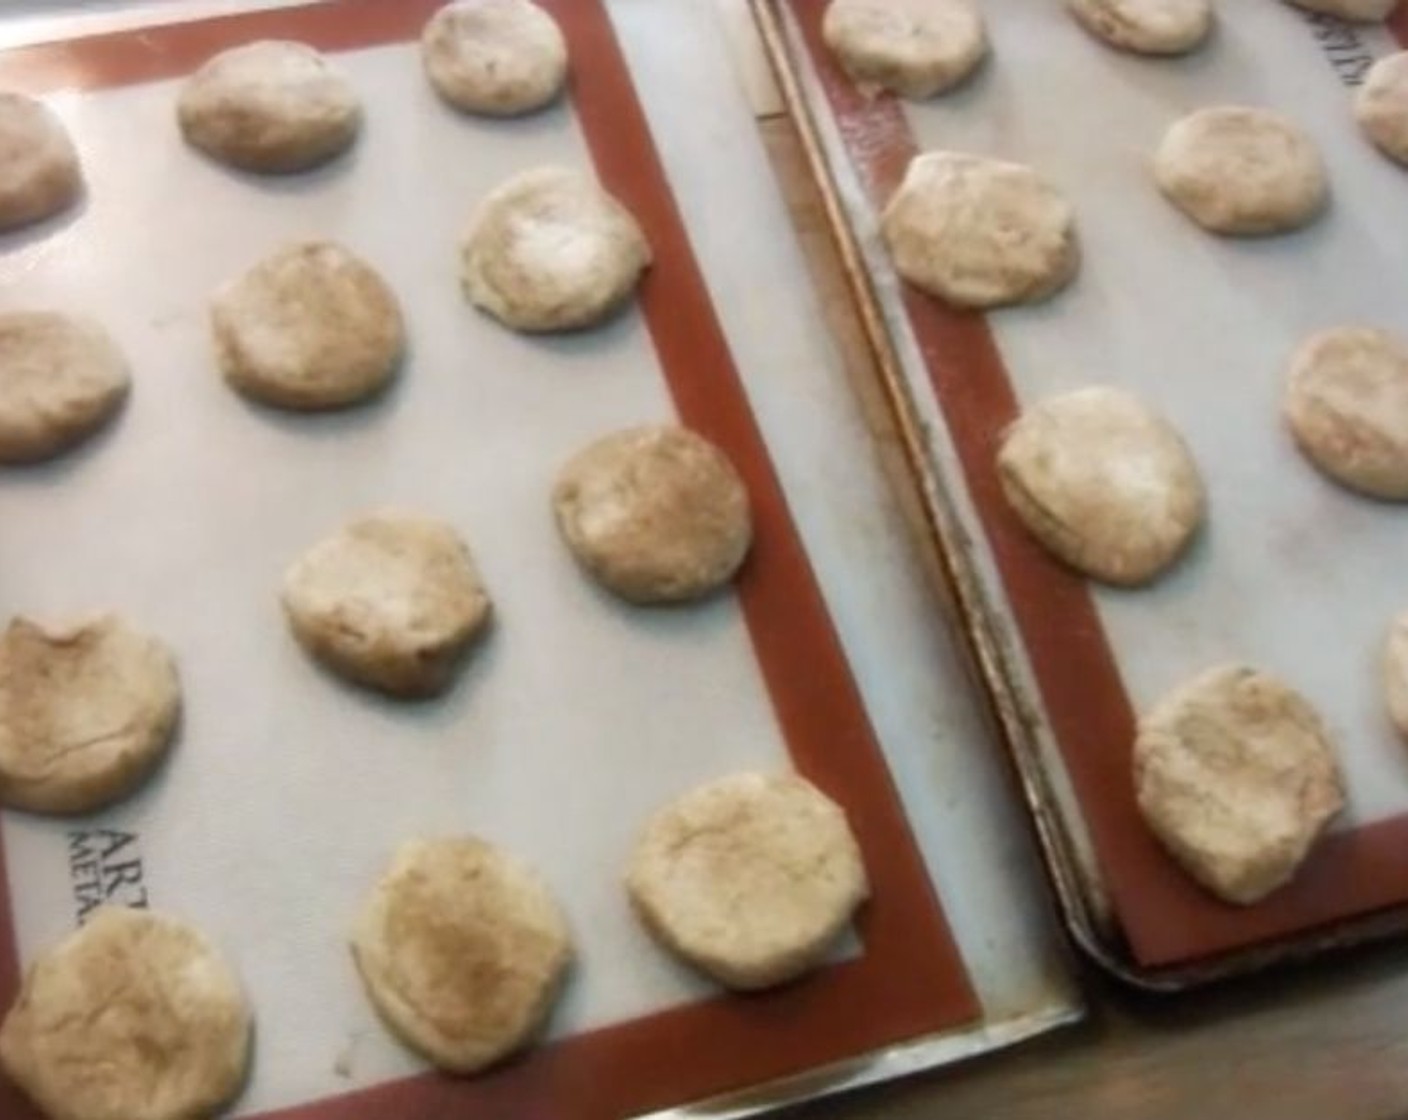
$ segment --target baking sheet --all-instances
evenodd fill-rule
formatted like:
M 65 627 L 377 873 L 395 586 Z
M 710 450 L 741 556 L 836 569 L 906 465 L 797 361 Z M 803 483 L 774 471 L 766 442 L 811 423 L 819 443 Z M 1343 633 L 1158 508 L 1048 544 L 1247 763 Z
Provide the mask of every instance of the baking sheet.
M 986 732 L 940 629 L 810 292 L 774 184 L 707 4 L 557 3 L 577 63 L 571 100 L 522 122 L 469 121 L 442 107 L 427 88 L 408 38 L 433 5 L 358 2 L 145 31 L 76 47 L 0 54 L 0 83 L 46 88 L 80 145 L 91 188 L 80 214 L 7 239 L 0 262 L 0 306 L 79 305 L 108 323 L 135 367 L 134 399 L 110 432 L 53 467 L 0 474 L 0 608 L 46 617 L 117 607 L 165 638 L 179 653 L 188 713 L 173 762 L 131 802 L 80 823 L 1 815 L 14 947 L 0 961 L 10 991 L 17 964 L 72 927 L 94 894 L 175 910 L 207 928 L 237 960 L 259 1017 L 258 1067 L 236 1115 L 339 1117 L 386 1109 L 408 1117 L 473 1105 L 587 1116 L 651 1112 L 803 1070 L 810 1079 L 710 1107 L 737 1113 L 978 1054 L 1074 1018 L 1078 1009 L 1045 916 L 1023 833 L 982 740 Z M 639 821 L 674 792 L 734 768 L 783 765 L 789 752 L 822 775 L 884 857 L 871 867 L 884 889 L 840 963 L 815 982 L 762 1000 L 723 1000 L 649 944 L 625 907 L 618 877 Z M 345 928 L 397 842 L 409 835 L 469 828 L 505 844 L 542 867 L 571 917 L 581 960 L 544 1050 L 492 1077 L 466 1083 L 427 1078 L 373 1019 L 345 952 Z M 449 518 L 468 534 L 496 604 L 497 626 L 444 702 L 404 708 L 340 687 L 309 664 L 286 633 L 273 592 L 286 562 L 355 511 L 400 504 Z M 587 585 L 555 539 L 545 497 L 560 461 L 603 431 L 678 411 L 741 457 L 760 508 L 758 549 L 735 594 L 684 612 L 639 612 Z M 406 308 L 412 355 L 398 387 L 369 409 L 293 418 L 241 403 L 212 371 L 204 307 L 210 291 L 285 239 L 312 233 L 337 237 L 383 270 Z M 455 242 L 472 203 L 513 171 L 552 162 L 591 167 L 638 212 L 660 256 L 636 306 L 598 331 L 562 338 L 520 338 L 466 308 L 455 285 Z M 170 118 L 178 56 L 258 36 L 312 30 L 337 49 L 367 103 L 367 130 L 348 158 L 299 179 L 255 180 L 212 166 L 182 147 Z M 655 157 L 617 70 L 628 65 L 673 196 L 649 186 Z M 922 862 L 908 845 L 882 761 L 900 789 Z M 953 938 L 942 936 L 925 885 L 905 868 L 934 880 Z M 691 242 L 709 299 L 690 299 Z M 802 605 L 814 575 L 830 617 Z M 865 707 L 846 716 L 851 675 Z
M 1297 343 L 1313 330 L 1349 320 L 1408 330 L 1408 244 L 1393 231 L 1406 180 L 1362 139 L 1352 121 L 1350 93 L 1371 60 L 1396 48 L 1390 28 L 1352 28 L 1278 4 L 1223 4 L 1213 42 L 1187 59 L 1145 60 L 1101 48 L 1057 6 L 998 0 L 985 5 L 995 54 L 971 82 L 955 94 L 918 105 L 861 98 L 825 55 L 815 0 L 783 0 L 785 49 L 851 231 L 902 381 L 899 406 L 911 410 L 923 470 L 931 473 L 949 530 L 948 549 L 968 583 L 968 624 L 982 630 L 980 659 L 1000 696 L 1076 932 L 1106 964 L 1139 981 L 1176 985 L 1392 927 L 1383 911 L 1408 901 L 1408 762 L 1382 710 L 1376 661 L 1387 622 L 1404 604 L 1395 562 L 1404 536 L 1401 511 L 1339 491 L 1300 461 L 1278 418 L 1284 364 Z M 1134 807 L 1128 757 L 1135 712 L 1199 669 L 1233 659 L 1259 664 L 1300 687 L 1323 712 L 1342 748 L 1351 806 L 1297 883 L 1248 911 L 1221 905 L 1188 882 L 1142 827 Z M 1183 564 L 1153 588 L 1130 593 L 1087 584 L 1045 557 L 1004 508 L 991 460 L 1001 431 L 1022 404 L 1095 381 L 1128 386 L 1171 417 L 1187 437 L 1210 485 L 1210 528 Z M 1064 188 L 1077 206 L 1086 263 L 1074 286 L 1045 305 L 980 316 L 955 313 L 898 284 L 878 239 L 876 214 L 917 147 L 971 150 L 1030 163 Z M 1268 105 L 1298 119 L 1322 147 L 1333 178 L 1334 202 L 1326 219 L 1295 235 L 1260 241 L 1219 240 L 1196 229 L 1153 189 L 1147 161 L 1167 125 L 1195 107 L 1225 102 Z

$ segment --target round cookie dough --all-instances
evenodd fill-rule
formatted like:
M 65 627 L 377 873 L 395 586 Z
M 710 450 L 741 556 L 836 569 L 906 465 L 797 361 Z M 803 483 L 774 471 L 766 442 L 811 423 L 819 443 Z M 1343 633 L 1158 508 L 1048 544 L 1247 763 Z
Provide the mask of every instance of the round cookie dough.
M 753 539 L 747 487 L 723 451 L 694 432 L 675 426 L 649 426 L 618 431 L 593 443 L 573 457 L 560 471 L 552 497 L 558 528 L 575 557 L 602 585 L 629 601 L 642 604 L 672 603 L 701 598 L 730 580 L 744 560 Z
M 129 392 L 130 380 L 126 360 L 103 328 L 91 320 L 45 311 L 0 313 L 0 463 L 27 463 L 47 459 L 77 445 L 101 428 L 120 408 Z
M 741 773 L 698 787 L 658 811 L 646 825 L 632 857 L 626 883 L 631 901 L 645 925 L 665 947 L 727 986 L 742 990 L 764 989 L 796 978 L 819 964 L 869 892 L 860 850 L 842 809 L 800 776 Z
M 1388 711 L 1394 727 L 1404 739 L 1408 741 L 1408 611 L 1393 620 L 1384 649 L 1382 665 L 1384 693 Z
M 212 305 L 212 326 L 218 361 L 226 381 L 240 393 L 268 405 L 303 411 L 342 408 L 378 393 L 395 375 L 405 346 L 403 321 L 396 297 L 380 275 L 346 248 L 328 241 L 312 241 L 288 244 L 218 291 Z
M 832 0 L 825 12 L 822 27 L 824 39 L 847 73 L 858 83 L 887 89 L 913 99 L 924 99 L 958 86 L 977 68 L 989 50 L 983 19 L 973 0 Z
M 1289 4 L 1307 11 L 1334 16 L 1352 22 L 1378 22 L 1387 18 L 1398 5 L 1399 0 L 1286 0 Z
M 489 620 L 491 605 L 467 546 L 451 526 L 425 517 L 399 513 L 381 513 L 361 517 L 312 547 L 286 571 L 282 590 L 282 603 L 295 636 L 310 654 L 349 680 L 400 697 L 423 697 L 438 694 L 448 686 L 465 650 Z
M 883 213 L 882 232 L 898 272 L 908 281 L 953 305 L 984 308 L 1042 300 L 1066 285 L 1078 270 L 1079 253 L 1073 208 L 1055 187 L 1023 165 L 957 152 L 938 151 L 921 154 L 911 161 L 902 183 Z
M 1186 53 L 1203 44 L 1212 29 L 1214 18 L 1211 0 L 1067 0 L 1068 9 L 1079 24 L 1095 37 L 1119 49 L 1140 54 L 1162 56 Z
M 1274 234 L 1302 227 L 1319 215 L 1327 203 L 1329 188 L 1325 165 L 1315 144 L 1293 121 L 1269 110 L 1234 106 L 1219 106 L 1199 110 L 1177 121 L 1167 132 L 1154 158 L 1154 178 L 1163 195 L 1197 224 L 1218 234 L 1244 236 Z
M 77 153 L 66 129 L 56 114 L 41 102 L 19 93 L 0 92 L 0 230 L 9 230 L 47 218 L 66 210 L 78 200 L 83 188 L 82 174 Z
M 636 220 L 620 203 L 590 179 L 572 170 L 544 168 L 520 174 L 493 191 L 474 213 L 462 244 L 461 281 L 466 298 L 512 328 L 527 332 L 568 330 L 591 326 L 602 320 L 632 295 L 642 271 L 651 263 L 651 250 Z
M 557 98 L 566 80 L 568 61 L 567 45 L 553 17 L 529 0 L 457 0 L 438 10 L 425 26 L 421 41 L 423 66 L 433 87 L 446 102 L 464 111 L 495 116 L 513 116 L 539 109 Z
M 480 839 L 465 837 L 410 841 L 402 846 L 364 908 L 353 933 L 352 951 L 368 995 L 387 1027 L 408 1046 L 442 1069 L 465 1075 L 486 1068 L 526 1045 L 550 1014 L 572 959 L 570 935 L 561 911 L 537 871 Z
M 1197 468 L 1178 430 L 1131 394 L 1114 388 L 1090 387 L 1043 401 L 1024 412 L 1005 434 L 996 460 L 1004 496 L 1030 533 L 1059 559 L 1090 576 L 1117 585 L 1138 585 L 1151 580 L 1179 558 L 1205 517 L 1205 493 Z
M 1370 69 L 1356 96 L 1355 113 L 1360 128 L 1379 150 L 1401 164 L 1408 164 L 1408 51 L 1401 51 L 1378 60 Z
M 1385 500 L 1408 501 L 1408 343 L 1384 330 L 1366 327 L 1343 327 L 1320 332 L 1304 342 L 1292 359 L 1283 409 L 1290 429 L 1301 451 L 1326 474 L 1351 489 Z
M 1212 668 L 1166 696 L 1140 721 L 1134 749 L 1134 776 L 1138 805 L 1152 831 L 1189 874 L 1217 897 L 1238 904 L 1252 904 L 1291 879 L 1326 826 L 1345 804 L 1335 748 L 1314 709 L 1302 696 L 1269 675 L 1244 666 Z
M 213 945 L 195 929 L 177 919 L 148 910 L 102 907 L 77 931 L 39 955 L 26 973 L 21 991 L 0 1028 L 0 1066 L 47 1116 L 60 1120 L 206 1120 L 222 1110 L 242 1089 L 250 1057 L 252 1017 L 237 977 Z
M 358 96 L 346 77 L 318 51 L 303 43 L 279 40 L 261 40 L 225 50 L 207 61 L 181 88 L 177 105 L 178 121 L 186 141 L 218 161 L 238 169 L 263 173 L 291 173 L 310 169 L 338 155 L 351 145 L 360 127 L 362 113 Z
M 71 814 L 90 812 L 129 795 L 150 775 L 170 747 L 180 708 L 180 689 L 173 657 L 162 644 L 110 614 L 82 624 L 50 629 L 24 618 L 15 618 L 0 637 L 0 805 L 37 812 Z

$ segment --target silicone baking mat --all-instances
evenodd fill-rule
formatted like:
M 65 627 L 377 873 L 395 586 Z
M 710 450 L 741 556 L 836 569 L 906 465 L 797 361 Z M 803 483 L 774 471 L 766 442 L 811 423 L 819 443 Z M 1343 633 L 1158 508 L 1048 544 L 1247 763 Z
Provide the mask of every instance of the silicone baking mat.
M 188 714 L 171 765 L 134 800 L 82 823 L 3 816 L 10 921 L 0 924 L 0 995 L 13 994 L 21 962 L 70 927 L 95 900 L 165 908 L 198 920 L 241 965 L 259 1021 L 256 1074 L 235 1115 L 270 1117 L 430 1116 L 471 1106 L 487 1115 L 632 1116 L 827 1069 L 808 1086 L 757 1095 L 738 1109 L 956 1059 L 1070 1018 L 1075 1011 L 1022 870 L 1019 825 L 998 807 L 1006 838 L 984 860 L 1000 883 L 957 887 L 955 924 L 938 900 L 960 876 L 934 863 L 959 819 L 923 804 L 943 791 L 926 769 L 982 728 L 962 701 L 946 701 L 938 723 L 917 679 L 943 654 L 911 605 L 916 589 L 862 430 L 818 379 L 836 363 L 797 281 L 799 268 L 756 146 L 731 88 L 710 113 L 680 115 L 700 82 L 730 77 L 699 8 L 568 0 L 551 3 L 574 58 L 569 97 L 548 112 L 520 121 L 470 121 L 439 105 L 421 75 L 413 40 L 435 4 L 342 0 L 22 47 L 0 54 L 0 83 L 46 95 L 69 122 L 83 153 L 90 192 L 80 213 L 8 239 L 0 266 L 3 305 L 82 304 L 107 322 L 134 361 L 134 399 L 112 430 L 76 457 L 0 478 L 4 609 L 50 616 L 116 606 L 173 643 L 182 667 Z M 862 843 L 874 890 L 849 946 L 815 978 L 760 998 L 724 998 L 665 958 L 635 926 L 618 881 L 637 826 L 657 803 L 720 772 L 792 763 L 845 805 Z M 565 902 L 580 962 L 545 1045 L 488 1077 L 460 1081 L 424 1073 L 370 1015 L 345 948 L 347 925 L 398 840 L 469 828 L 533 859 Z M 339 686 L 308 665 L 282 626 L 274 593 L 284 563 L 358 510 L 389 503 L 445 516 L 466 530 L 496 602 L 496 628 L 451 696 L 431 706 L 398 707 Z M 558 464 L 604 430 L 674 416 L 718 442 L 740 467 L 753 497 L 757 542 L 732 594 L 684 611 L 640 612 L 590 587 L 556 541 L 545 499 Z M 204 316 L 208 293 L 286 238 L 317 234 L 338 237 L 381 269 L 401 296 L 412 340 L 408 367 L 386 400 L 334 417 L 287 417 L 241 403 L 213 373 Z M 559 338 L 517 337 L 465 306 L 455 283 L 455 241 L 472 203 L 514 171 L 553 162 L 590 168 L 638 217 L 656 254 L 634 307 L 596 331 Z M 182 146 L 171 115 L 176 81 L 221 47 L 261 37 L 297 38 L 338 54 L 366 102 L 365 133 L 349 156 L 308 176 L 263 182 L 216 167 Z M 699 60 L 681 76 L 649 48 L 678 34 L 694 39 Z M 944 775 L 997 802 L 998 777 L 956 761 Z M 923 775 L 907 804 L 895 787 L 908 768 Z M 841 454 L 845 472 L 819 469 L 818 454 Z M 719 253 L 725 237 L 742 234 L 751 248 Z M 774 337 L 779 320 L 798 324 L 798 336 Z M 657 151 L 655 121 L 672 126 Z

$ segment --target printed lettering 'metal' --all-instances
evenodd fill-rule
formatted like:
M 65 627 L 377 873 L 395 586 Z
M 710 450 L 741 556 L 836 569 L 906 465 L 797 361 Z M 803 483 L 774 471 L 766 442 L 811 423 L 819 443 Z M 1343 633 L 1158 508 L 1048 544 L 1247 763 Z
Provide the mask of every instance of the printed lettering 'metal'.
M 92 910 L 103 904 L 120 905 L 135 908 L 147 908 L 148 900 L 137 834 L 112 829 L 70 831 L 68 835 L 70 876 L 80 925 Z

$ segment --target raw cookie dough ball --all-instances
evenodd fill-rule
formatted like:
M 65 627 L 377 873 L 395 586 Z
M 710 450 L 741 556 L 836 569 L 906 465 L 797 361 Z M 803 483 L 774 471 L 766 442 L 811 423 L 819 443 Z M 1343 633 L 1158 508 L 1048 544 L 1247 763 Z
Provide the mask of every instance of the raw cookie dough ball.
M 221 289 L 212 303 L 212 325 L 219 366 L 228 383 L 242 394 L 269 405 L 297 410 L 320 410 L 348 406 L 375 394 L 391 380 L 400 362 L 405 343 L 402 317 L 395 295 L 376 271 L 344 247 L 325 241 L 308 241 L 285 246 Z
M 842 809 L 801 777 L 742 773 L 701 786 L 659 810 L 648 822 L 633 854 L 627 880 L 629 896 L 644 924 L 669 950 L 731 988 L 748 990 L 765 988 L 792 980 L 819 964 L 869 892 L 861 854 Z
M 461 281 L 466 298 L 512 328 L 524 331 L 556 331 L 588 327 L 602 320 L 630 296 L 651 259 L 651 250 L 633 216 L 613 197 L 588 178 L 570 169 L 546 168 L 524 172 L 493 191 L 475 211 L 462 245 Z
M 1211 0 L 1067 0 L 1068 8 L 1077 21 L 1092 35 L 1119 49 L 1146 55 L 1174 55 L 1188 52 L 1202 44 L 1210 33 L 1214 19 Z
M 0 312 L 0 463 L 24 463 L 47 459 L 77 445 L 98 430 L 119 410 L 129 391 L 130 380 L 126 360 L 102 327 L 90 320 L 51 312 Z
M 988 44 L 982 17 L 972 0 L 832 0 L 823 17 L 823 37 L 846 71 L 857 83 L 872 84 L 920 100 L 955 87 L 971 74 L 987 54 Z
M 24 618 L 15 618 L 0 637 L 0 804 L 37 812 L 72 814 L 89 812 L 129 795 L 151 774 L 170 746 L 180 707 L 180 689 L 173 657 L 161 643 L 111 615 L 63 628 L 47 628 Z
M 72 206 L 82 192 L 83 182 L 78 155 L 63 123 L 45 104 L 19 93 L 0 92 L 0 230 L 8 230 L 50 217 Z
M 1376 22 L 1386 19 L 1398 5 L 1399 0 L 1287 0 L 1288 3 L 1307 11 L 1330 15 L 1353 22 Z
M 1128 392 L 1111 388 L 1091 387 L 1043 401 L 1024 412 L 1004 436 L 997 462 L 1003 494 L 1031 534 L 1056 556 L 1078 570 L 1115 585 L 1139 585 L 1156 577 L 1183 552 L 1205 516 L 1205 493 L 1197 468 L 1178 430 Z
M 562 913 L 537 871 L 480 839 L 465 837 L 411 841 L 402 846 L 373 892 L 356 925 L 352 942 L 353 955 L 370 1000 L 389 1029 L 403 1042 L 442 1069 L 457 1073 L 476 1073 L 523 1047 L 549 1016 L 572 958 L 570 935 Z
M 1246 905 L 1257 901 L 1292 878 L 1321 832 L 1345 802 L 1335 749 L 1316 712 L 1303 697 L 1273 677 L 1250 668 L 1234 666 L 1211 669 L 1163 698 L 1140 722 L 1134 749 L 1134 773 L 1138 805 L 1154 834 L 1192 877 L 1223 900 Z
M 94 912 L 83 927 L 39 955 L 27 972 L 20 993 L 0 1028 L 0 1066 L 46 1115 L 57 1120 L 208 1120 L 237 1095 L 245 1080 L 251 1045 L 251 1014 L 237 977 L 216 949 L 198 931 L 178 920 L 152 911 L 105 907 Z
M 743 562 L 753 537 L 746 485 L 723 452 L 701 436 L 681 427 L 653 426 L 623 430 L 600 439 L 573 457 L 559 473 L 552 497 L 558 528 L 575 557 L 601 584 L 627 600 L 644 604 L 670 603 L 700 598 L 729 581 Z
M 1355 114 L 1361 130 L 1381 151 L 1399 163 L 1408 164 L 1408 51 L 1402 51 L 1380 59 L 1371 67 L 1356 97 Z
M 300 42 L 264 40 L 225 50 L 207 61 L 182 87 L 177 106 L 179 124 L 187 142 L 218 161 L 249 172 L 289 173 L 307 170 L 334 157 L 351 145 L 361 125 L 361 108 L 356 92 L 344 75 L 317 50 Z
M 1040 301 L 1066 285 L 1078 271 L 1079 255 L 1073 208 L 1055 187 L 1023 165 L 963 153 L 942 151 L 922 154 L 912 160 L 901 185 L 883 213 L 882 233 L 898 271 L 907 281 L 954 305 L 979 308 Z
M 1324 209 L 1328 196 L 1327 172 L 1316 145 L 1293 121 L 1265 109 L 1228 106 L 1201 109 L 1177 121 L 1167 132 L 1154 158 L 1154 173 L 1158 187 L 1169 200 L 1200 226 L 1217 233 L 1232 235 L 1262 235 L 1288 231 L 1306 225 Z
M 333 670 L 355 682 L 399 697 L 420 697 L 438 694 L 448 686 L 465 649 L 488 622 L 491 604 L 467 547 L 452 527 L 432 519 L 401 513 L 383 513 L 361 517 L 311 548 L 287 570 L 281 598 L 293 633 L 306 650 Z
M 1384 692 L 1389 714 L 1395 728 L 1404 739 L 1408 741 L 1408 611 L 1393 620 L 1384 649 L 1382 666 Z
M 440 9 L 426 24 L 421 39 L 423 66 L 433 87 L 445 101 L 464 111 L 499 116 L 519 115 L 540 108 L 556 98 L 565 83 L 568 61 L 566 43 L 553 17 L 529 0 L 458 0 Z
M 1298 446 L 1317 467 L 1347 487 L 1375 497 L 1390 500 L 1408 500 L 1408 344 L 1388 332 L 1369 327 L 1346 327 L 1319 332 L 1304 343 L 1292 359 L 1283 411 Z

